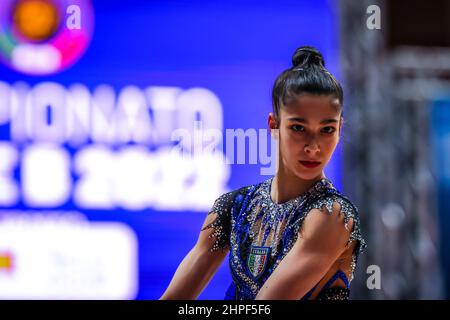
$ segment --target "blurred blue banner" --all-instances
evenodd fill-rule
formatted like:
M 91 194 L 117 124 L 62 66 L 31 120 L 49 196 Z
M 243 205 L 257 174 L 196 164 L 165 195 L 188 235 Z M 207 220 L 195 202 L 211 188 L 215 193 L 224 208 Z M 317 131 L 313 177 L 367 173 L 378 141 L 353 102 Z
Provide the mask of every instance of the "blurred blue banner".
M 447 228 L 450 224 L 450 134 L 450 98 L 439 98 L 432 104 L 432 121 L 431 125 L 432 131 L 432 139 L 434 166 L 434 171 L 437 182 L 438 214 L 438 224 L 440 239 L 440 250 L 444 280 L 444 287 L 447 300 L 450 296 L 450 253 L 447 248 L 450 246 L 450 235 Z

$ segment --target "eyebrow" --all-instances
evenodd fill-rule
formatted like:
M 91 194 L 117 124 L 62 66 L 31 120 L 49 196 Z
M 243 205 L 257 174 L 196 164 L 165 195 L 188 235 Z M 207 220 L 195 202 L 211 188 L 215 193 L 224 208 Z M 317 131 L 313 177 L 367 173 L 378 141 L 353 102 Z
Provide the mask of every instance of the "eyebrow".
M 297 117 L 290 117 L 292 118 L 288 118 L 288 120 L 293 121 L 294 121 L 307 124 L 309 123 L 306 119 Z M 320 121 L 321 124 L 336 123 L 339 121 L 336 119 L 324 119 Z

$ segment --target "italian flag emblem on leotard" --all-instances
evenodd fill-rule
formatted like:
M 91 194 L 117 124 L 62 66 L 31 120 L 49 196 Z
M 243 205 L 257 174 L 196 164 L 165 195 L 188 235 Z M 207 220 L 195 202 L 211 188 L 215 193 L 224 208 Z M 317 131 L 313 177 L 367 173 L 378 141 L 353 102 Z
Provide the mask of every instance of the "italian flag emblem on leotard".
M 251 245 L 250 252 L 249 254 L 247 263 L 250 273 L 253 277 L 255 279 L 259 278 L 263 273 L 267 264 L 268 257 L 270 252 L 271 247 L 264 247 Z

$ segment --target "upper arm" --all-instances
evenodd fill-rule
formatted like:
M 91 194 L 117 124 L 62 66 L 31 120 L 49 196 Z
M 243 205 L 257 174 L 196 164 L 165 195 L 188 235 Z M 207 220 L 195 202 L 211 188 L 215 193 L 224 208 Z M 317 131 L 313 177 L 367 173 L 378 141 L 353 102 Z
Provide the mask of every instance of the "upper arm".
M 228 252 L 228 237 L 226 229 L 229 222 L 227 210 L 222 204 L 225 204 L 226 200 L 223 196 L 216 200 L 215 204 L 206 217 L 195 245 L 185 257 L 177 269 L 168 287 L 160 299 L 194 299 L 198 296 L 217 270 Z
M 228 251 L 222 250 L 213 253 L 214 240 L 211 236 L 215 229 L 209 228 L 204 230 L 202 228 L 196 244 L 185 257 L 178 267 L 168 287 L 160 299 L 165 300 L 196 299 L 207 284 L 214 274 L 222 262 Z M 210 225 L 218 216 L 214 213 L 209 213 L 203 223 L 203 227 Z
M 228 242 L 229 240 L 226 233 L 224 232 L 224 228 L 221 224 L 225 222 L 221 220 L 219 214 L 215 212 L 211 211 L 206 217 L 204 221 L 196 243 L 195 247 L 202 252 L 213 254 L 222 253 L 227 254 L 229 247 Z
M 326 207 L 320 208 L 314 208 L 309 211 L 306 216 L 301 227 L 300 233 L 295 244 L 266 281 L 258 294 L 257 299 L 300 299 L 316 284 L 317 284 L 340 255 L 346 248 L 354 223 L 354 219 L 347 216 L 341 210 L 341 204 L 334 201 L 330 212 Z
M 222 195 L 215 201 L 203 224 L 196 246 L 213 253 L 220 251 L 223 252 L 228 252 L 230 239 L 231 227 L 231 210 L 233 203 L 235 192 L 230 192 Z

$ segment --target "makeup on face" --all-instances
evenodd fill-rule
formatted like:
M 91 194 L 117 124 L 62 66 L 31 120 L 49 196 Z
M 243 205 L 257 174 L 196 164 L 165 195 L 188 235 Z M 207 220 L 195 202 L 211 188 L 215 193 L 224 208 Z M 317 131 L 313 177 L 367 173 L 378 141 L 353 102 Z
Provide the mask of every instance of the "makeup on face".
M 314 161 L 299 161 L 301 164 L 307 168 L 314 168 L 320 165 L 321 163 L 322 162 Z

